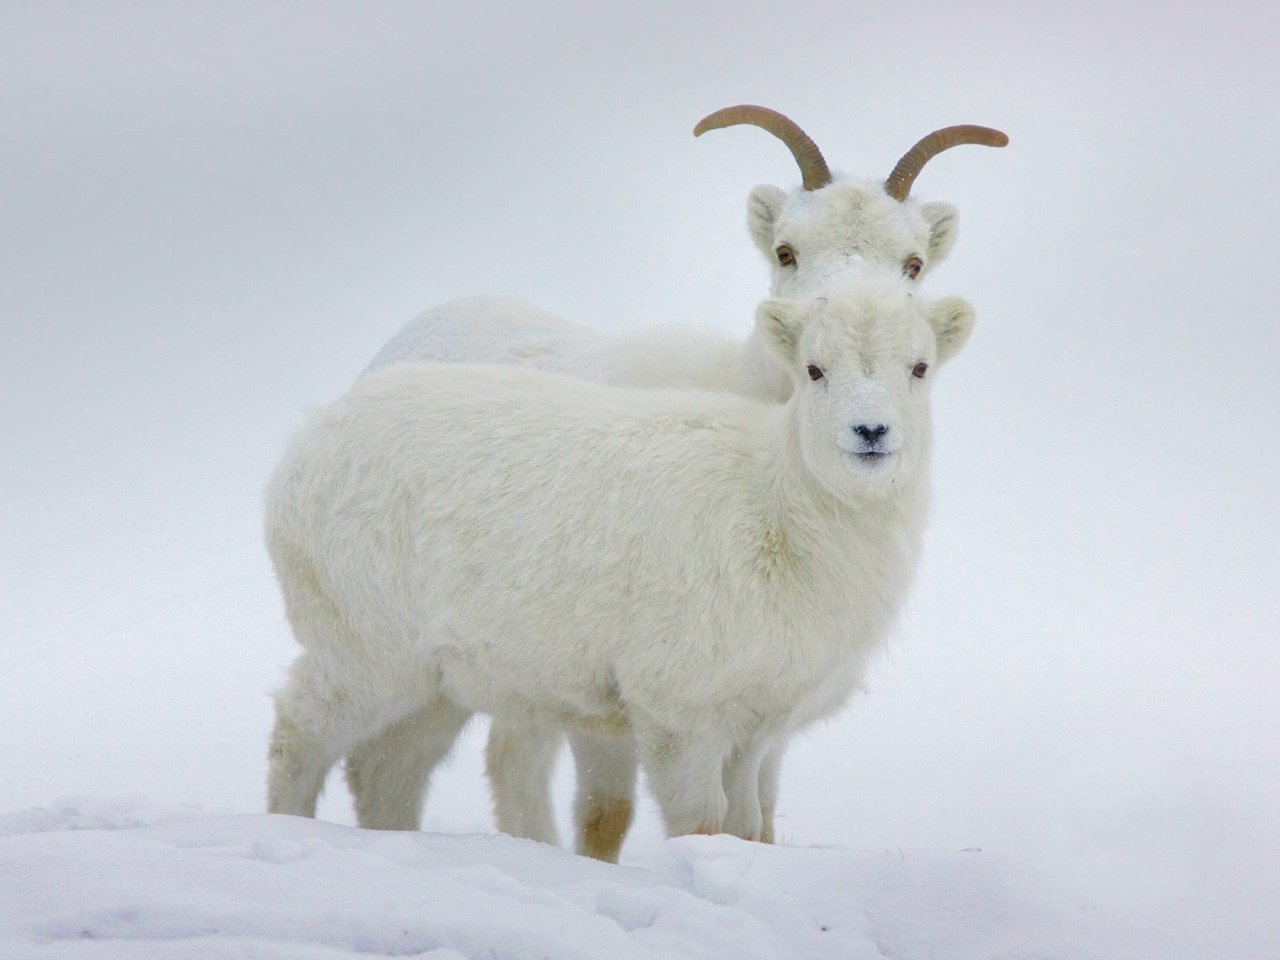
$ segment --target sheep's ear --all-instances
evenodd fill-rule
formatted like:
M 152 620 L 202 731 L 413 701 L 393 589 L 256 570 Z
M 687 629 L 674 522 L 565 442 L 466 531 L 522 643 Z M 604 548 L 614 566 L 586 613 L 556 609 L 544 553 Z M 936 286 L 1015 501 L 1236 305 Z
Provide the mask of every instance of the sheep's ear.
M 757 310 L 756 317 L 757 328 L 765 339 L 785 362 L 788 367 L 794 365 L 801 328 L 800 311 L 797 302 L 779 298 L 772 298 L 762 302 Z
M 957 297 L 947 297 L 931 302 L 926 309 L 926 317 L 936 336 L 938 362 L 944 362 L 959 352 L 969 338 L 975 322 L 974 308 L 966 301 Z
M 921 205 L 920 211 L 930 228 L 930 236 L 928 245 L 927 270 L 942 262 L 949 254 L 958 236 L 958 210 L 952 205 L 942 202 L 930 202 Z
M 787 194 L 780 188 L 770 185 L 760 185 L 751 190 L 748 200 L 748 228 L 753 241 L 771 264 L 775 262 L 774 243 L 776 221 L 786 201 Z

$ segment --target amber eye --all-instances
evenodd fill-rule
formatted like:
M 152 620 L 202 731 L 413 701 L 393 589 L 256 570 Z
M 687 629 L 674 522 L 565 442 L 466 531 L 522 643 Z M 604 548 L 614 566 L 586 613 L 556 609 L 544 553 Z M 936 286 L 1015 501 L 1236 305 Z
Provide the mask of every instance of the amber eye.
M 913 256 L 906 260 L 903 266 L 903 274 L 912 279 L 917 279 L 923 267 L 923 262 L 919 257 Z
M 811 364 L 806 367 L 811 380 L 816 381 L 822 379 L 824 375 L 823 371 L 815 365 Z
M 792 266 L 796 264 L 794 252 L 790 246 L 783 244 L 778 247 L 775 252 L 779 264 L 783 266 Z
M 921 361 L 916 364 L 912 370 L 912 374 L 915 378 L 922 379 L 924 378 L 928 369 L 928 363 Z

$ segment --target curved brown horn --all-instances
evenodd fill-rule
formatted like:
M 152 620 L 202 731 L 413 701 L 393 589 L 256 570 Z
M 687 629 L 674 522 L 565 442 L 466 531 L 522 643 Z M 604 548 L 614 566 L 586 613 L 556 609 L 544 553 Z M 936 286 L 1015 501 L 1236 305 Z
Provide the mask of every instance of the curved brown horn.
M 806 191 L 815 190 L 830 183 L 832 179 L 826 163 L 814 141 L 793 121 L 780 113 L 765 107 L 752 105 L 739 105 L 721 109 L 703 118 L 694 128 L 694 135 L 699 136 L 706 131 L 741 124 L 748 124 L 758 126 L 783 141 L 791 152 L 801 170 L 803 186 Z
M 892 197 L 901 202 L 906 199 L 916 178 L 923 167 L 930 159 L 949 148 L 963 144 L 976 144 L 1003 148 L 1008 142 L 1007 135 L 995 129 L 973 125 L 956 125 L 936 130 L 918 141 L 899 161 L 885 182 L 885 190 Z

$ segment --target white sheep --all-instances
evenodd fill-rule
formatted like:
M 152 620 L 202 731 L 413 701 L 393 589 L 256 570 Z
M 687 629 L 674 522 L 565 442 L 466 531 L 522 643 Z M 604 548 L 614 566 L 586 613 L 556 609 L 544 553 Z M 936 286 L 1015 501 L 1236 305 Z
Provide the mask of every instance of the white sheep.
M 916 560 L 927 498 L 931 369 L 961 348 L 973 325 L 972 308 L 955 298 L 925 304 L 898 277 L 839 282 L 817 301 L 766 300 L 757 313 L 757 330 L 789 373 L 793 394 L 783 405 L 762 404 L 725 393 L 623 389 L 536 371 L 488 365 L 397 364 L 363 378 L 296 438 L 268 488 L 267 542 L 301 654 L 279 695 L 270 751 L 269 810 L 311 816 L 329 766 L 362 743 L 391 739 L 406 717 L 441 756 L 472 711 L 571 729 L 612 764 L 636 748 L 671 834 L 726 831 L 751 839 L 767 837 L 759 786 L 770 775 L 763 768 L 791 733 L 844 704 L 899 606 Z
M 793 121 L 767 107 L 739 106 L 720 110 L 699 121 L 694 135 L 736 124 L 758 125 L 784 141 L 799 165 L 803 185 L 789 193 L 771 185 L 754 188 L 747 203 L 750 234 L 772 266 L 771 293 L 793 297 L 819 288 L 833 276 L 900 267 L 904 276 L 916 280 L 945 257 L 955 241 L 959 214 L 947 203 L 918 203 L 908 194 L 919 171 L 936 153 L 967 142 L 1003 147 L 1008 137 L 987 127 L 953 126 L 926 135 L 903 156 L 885 181 L 832 175 L 816 144 Z M 557 371 L 600 382 L 647 387 L 677 386 L 724 390 L 759 399 L 782 400 L 790 393 L 790 380 L 755 332 L 744 342 L 685 327 L 610 335 L 577 325 L 522 301 L 499 297 L 475 297 L 438 306 L 409 322 L 372 360 L 366 374 L 401 359 L 497 362 Z M 555 844 L 556 832 L 550 797 L 551 771 L 562 733 L 555 727 L 524 721 L 514 726 L 494 718 L 485 757 L 499 830 Z M 347 760 L 347 778 L 355 798 L 359 822 L 366 827 L 416 829 L 427 775 L 443 754 L 431 736 L 414 737 L 413 727 L 434 722 L 426 716 L 406 719 L 389 733 L 357 748 Z M 578 771 L 577 848 L 584 853 L 615 860 L 631 815 L 636 763 L 627 751 L 606 753 L 570 733 Z M 780 754 L 767 757 L 760 787 L 768 817 L 766 835 L 770 836 Z

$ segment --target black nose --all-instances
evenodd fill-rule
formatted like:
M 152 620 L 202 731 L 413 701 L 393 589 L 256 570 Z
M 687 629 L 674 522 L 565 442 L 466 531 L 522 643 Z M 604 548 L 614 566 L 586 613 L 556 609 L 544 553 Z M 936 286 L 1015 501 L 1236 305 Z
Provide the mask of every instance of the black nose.
M 875 443 L 888 432 L 889 428 L 886 424 L 859 424 L 853 427 L 853 431 L 865 441 L 871 444 Z

